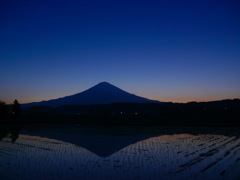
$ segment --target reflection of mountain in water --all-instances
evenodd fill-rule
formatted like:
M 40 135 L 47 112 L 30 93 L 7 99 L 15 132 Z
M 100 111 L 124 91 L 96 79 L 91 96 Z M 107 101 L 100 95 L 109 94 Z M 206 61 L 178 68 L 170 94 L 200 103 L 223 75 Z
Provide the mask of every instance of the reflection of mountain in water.
M 132 144 L 157 136 L 164 134 L 172 135 L 177 134 L 188 133 L 196 135 L 200 133 L 211 133 L 208 128 L 200 129 L 202 128 L 173 128 L 167 127 L 163 128 L 127 127 L 84 127 L 69 125 L 62 126 L 61 124 L 57 126 L 42 127 L 40 126 L 23 128 L 21 133 L 28 135 L 41 137 L 61 141 L 75 145 L 83 148 L 101 157 L 107 157 Z M 15 142 L 18 137 L 20 131 L 20 127 L 16 126 L 5 126 L 0 129 L 0 140 L 7 136 L 11 138 L 11 142 Z M 224 134 L 228 135 L 230 129 L 223 131 L 221 130 L 217 131 L 215 130 L 213 134 Z
M 130 145 L 149 138 L 153 135 L 145 134 L 134 133 L 127 131 L 121 131 L 124 129 L 112 128 L 107 129 L 105 128 L 73 128 L 72 126 L 68 128 L 61 128 L 53 130 L 49 129 L 41 129 L 41 131 L 32 133 L 28 131 L 24 131 L 24 134 L 37 136 L 44 137 L 57 140 L 62 141 L 73 144 L 86 149 L 101 157 L 106 157 Z
M 63 127 L 59 128 L 46 128 L 38 130 L 24 129 L 15 143 L 11 143 L 7 137 L 0 141 L 0 154 L 2 150 L 0 165 L 0 175 L 1 179 L 31 179 L 39 180 L 46 179 L 84 179 L 88 180 L 103 179 L 111 180 L 130 179 L 137 179 L 142 180 L 149 179 L 153 180 L 164 179 L 172 180 L 181 179 L 239 179 L 239 167 L 240 160 L 239 156 L 240 148 L 239 129 L 235 128 L 227 129 L 215 128 L 215 130 L 209 129 L 198 129 L 190 128 L 196 133 L 192 134 L 187 131 L 184 133 L 178 133 L 182 130 L 175 128 L 162 129 L 162 136 L 156 136 L 156 132 L 152 133 L 153 129 L 150 129 L 151 134 L 140 132 L 144 129 L 132 128 L 90 128 Z M 90 152 L 95 144 L 96 153 L 101 153 L 101 145 L 106 147 L 103 148 L 104 154 L 117 152 L 106 157 L 101 157 Z M 122 146 L 134 141 L 134 137 L 146 137 L 149 136 L 154 136 L 145 140 L 137 142 L 119 150 Z M 104 151 L 108 148 L 113 149 L 110 151 Z M 114 139 L 118 144 L 112 144 Z M 85 146 L 89 151 L 79 146 Z M 50 139 L 54 137 L 60 140 Z M 83 140 L 89 137 L 89 141 Z M 71 141 L 77 144 L 67 143 Z M 122 135 L 124 138 L 117 138 Z M 94 139 L 95 137 L 96 141 L 90 141 Z M 126 137 L 130 138 L 129 142 Z M 88 135 L 92 133 L 92 137 Z M 119 141 L 123 141 L 122 145 Z

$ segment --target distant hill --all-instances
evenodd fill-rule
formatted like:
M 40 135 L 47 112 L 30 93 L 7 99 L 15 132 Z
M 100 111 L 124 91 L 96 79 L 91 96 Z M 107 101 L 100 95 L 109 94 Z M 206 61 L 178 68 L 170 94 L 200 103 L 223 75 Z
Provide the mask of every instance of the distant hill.
M 109 83 L 105 82 L 102 82 L 84 91 L 83 92 L 68 96 L 56 99 L 46 101 L 23 104 L 23 107 L 38 106 L 57 106 L 55 107 L 66 105 L 87 105 L 102 104 L 123 103 L 159 103 L 159 101 L 152 100 L 131 94 Z

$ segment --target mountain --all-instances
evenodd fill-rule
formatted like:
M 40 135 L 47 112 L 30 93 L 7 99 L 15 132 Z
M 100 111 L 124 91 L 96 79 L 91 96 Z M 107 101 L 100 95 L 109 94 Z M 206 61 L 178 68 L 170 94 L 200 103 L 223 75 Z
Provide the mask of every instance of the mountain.
M 102 104 L 123 103 L 159 103 L 159 101 L 152 100 L 131 94 L 109 83 L 105 82 L 102 82 L 84 91 L 83 92 L 68 96 L 56 99 L 46 101 L 30 103 L 24 105 L 24 107 L 35 106 L 54 106 L 73 105 L 83 105 Z

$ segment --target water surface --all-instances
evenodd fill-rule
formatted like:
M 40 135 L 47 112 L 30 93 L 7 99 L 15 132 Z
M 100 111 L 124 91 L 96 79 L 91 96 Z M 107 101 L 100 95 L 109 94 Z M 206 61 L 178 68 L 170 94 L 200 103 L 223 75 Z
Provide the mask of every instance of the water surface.
M 178 127 L 85 127 L 77 125 L 44 125 L 19 127 L 18 125 L 11 126 L 1 126 L 0 143 L 0 175 L 1 179 L 54 179 L 92 179 L 174 179 L 240 179 L 240 128 L 235 128 Z

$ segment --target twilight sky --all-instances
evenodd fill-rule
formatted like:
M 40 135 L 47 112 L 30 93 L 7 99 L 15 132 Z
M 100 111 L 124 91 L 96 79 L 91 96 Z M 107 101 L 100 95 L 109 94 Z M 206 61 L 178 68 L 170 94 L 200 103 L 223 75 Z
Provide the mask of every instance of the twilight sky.
M 240 98 L 240 0 L 140 0 L 44 0 L 0 0 L 0 100 L 10 103 L 16 98 L 21 103 L 46 100 L 73 94 L 83 91 L 100 82 L 106 81 L 127 91 L 148 98 L 163 101 L 179 102 L 216 100 L 230 98 Z

